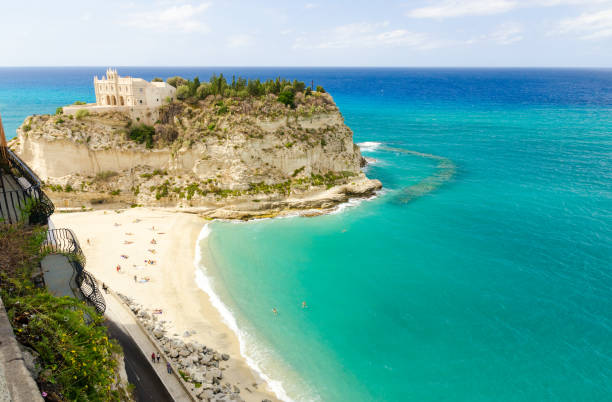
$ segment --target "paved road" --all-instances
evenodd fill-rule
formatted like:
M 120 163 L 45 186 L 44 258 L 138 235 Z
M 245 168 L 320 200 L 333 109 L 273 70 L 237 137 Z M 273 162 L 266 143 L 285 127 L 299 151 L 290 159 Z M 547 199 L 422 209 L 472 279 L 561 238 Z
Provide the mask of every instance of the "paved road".
M 107 319 L 106 324 L 112 337 L 118 340 L 124 352 L 125 360 L 125 366 L 129 382 L 135 385 L 134 394 L 138 402 L 152 402 L 173 401 L 171 396 L 147 360 L 151 357 L 145 356 L 130 336 L 119 325 L 112 321 Z M 163 364 L 163 361 L 158 364 Z

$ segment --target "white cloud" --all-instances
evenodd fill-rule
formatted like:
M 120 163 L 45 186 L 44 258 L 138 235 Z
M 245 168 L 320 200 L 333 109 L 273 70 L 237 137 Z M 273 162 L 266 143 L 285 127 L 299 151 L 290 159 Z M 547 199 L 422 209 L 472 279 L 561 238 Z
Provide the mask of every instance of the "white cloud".
M 406 15 L 413 18 L 421 18 L 440 19 L 470 16 L 480 16 L 500 14 L 506 13 L 515 9 L 520 8 L 551 7 L 564 5 L 573 6 L 586 6 L 599 4 L 612 3 L 612 0 L 438 0 L 429 2 L 433 4 L 408 11 Z
M 559 23 L 557 29 L 550 33 L 552 34 L 570 34 L 574 33 L 580 35 L 580 38 L 590 40 L 606 38 L 612 37 L 612 9 L 608 9 L 595 12 L 584 13 L 577 17 L 565 19 Z
M 237 34 L 229 37 L 227 45 L 231 48 L 236 48 L 249 46 L 249 45 L 253 44 L 253 38 L 251 35 L 243 34 Z
M 521 41 L 523 39 L 522 32 L 523 34 L 523 29 L 521 25 L 517 23 L 504 23 L 495 31 L 489 35 L 485 36 L 485 40 L 490 40 L 498 44 L 507 45 Z
M 306 9 L 313 9 L 318 7 L 318 4 L 312 3 L 306 3 L 305 6 Z
M 517 2 L 512 0 L 445 0 L 436 4 L 411 10 L 406 14 L 410 17 L 415 18 L 436 18 L 440 19 L 458 17 L 473 15 L 477 16 L 482 15 L 490 15 L 504 13 L 513 9 L 517 6 Z
M 127 20 L 124 21 L 124 25 L 142 29 L 157 31 L 191 33 L 200 32 L 202 33 L 210 31 L 208 25 L 201 20 L 201 16 L 211 5 L 211 3 L 200 3 L 199 5 L 185 4 L 172 6 L 151 11 L 147 11 L 130 14 Z
M 389 29 L 389 22 L 381 23 L 357 23 L 339 26 L 333 29 L 324 31 L 312 36 L 307 36 L 303 35 L 297 38 L 294 44 L 293 48 L 308 48 L 329 49 L 352 48 L 395 47 L 430 48 L 437 47 L 437 44 L 429 39 L 427 35 L 413 32 L 403 29 Z

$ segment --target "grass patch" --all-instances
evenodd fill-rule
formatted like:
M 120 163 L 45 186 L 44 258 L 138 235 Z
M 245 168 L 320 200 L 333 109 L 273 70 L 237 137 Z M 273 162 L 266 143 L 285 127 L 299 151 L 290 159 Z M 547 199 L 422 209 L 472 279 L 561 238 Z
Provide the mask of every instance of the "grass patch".
M 77 120 L 81 120 L 86 117 L 90 115 L 89 111 L 84 109 L 83 109 L 76 111 L 75 117 Z

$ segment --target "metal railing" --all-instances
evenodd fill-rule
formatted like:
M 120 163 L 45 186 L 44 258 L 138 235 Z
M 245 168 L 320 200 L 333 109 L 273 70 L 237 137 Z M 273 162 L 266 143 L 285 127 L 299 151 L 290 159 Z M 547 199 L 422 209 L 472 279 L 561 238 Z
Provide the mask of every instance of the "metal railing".
M 59 229 L 52 229 L 47 231 L 47 237 L 43 245 L 43 249 L 53 254 L 62 254 L 66 255 L 76 272 L 76 276 L 75 281 L 84 299 L 94 307 L 101 314 L 105 313 L 106 306 L 104 298 L 98 286 L 96 279 L 84 269 L 86 263 L 86 259 L 73 231 L 69 229 L 61 228 Z
M 3 148 L 2 156 L 0 155 L 0 187 L 0 217 L 4 223 L 15 224 L 27 217 L 29 224 L 46 224 L 50 215 L 54 212 L 54 206 L 52 202 L 42 190 L 42 183 L 36 174 L 17 156 L 9 148 Z M 1 176 L 8 176 L 15 184 L 19 188 L 6 190 L 5 185 L 5 180 Z

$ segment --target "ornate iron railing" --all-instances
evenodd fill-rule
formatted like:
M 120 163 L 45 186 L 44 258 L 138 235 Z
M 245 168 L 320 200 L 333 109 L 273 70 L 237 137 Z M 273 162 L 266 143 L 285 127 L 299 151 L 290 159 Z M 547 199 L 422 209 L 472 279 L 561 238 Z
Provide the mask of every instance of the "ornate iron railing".
M 4 223 L 13 224 L 27 218 L 30 224 L 46 224 L 50 215 L 54 212 L 54 206 L 52 202 L 42 190 L 42 183 L 36 174 L 17 156 L 9 148 L 3 148 L 0 158 L 0 217 Z M 6 189 L 6 181 L 9 177 L 14 184 L 18 188 L 14 189 Z
M 76 272 L 76 276 L 75 281 L 84 299 L 93 306 L 100 314 L 104 313 L 106 307 L 104 298 L 98 286 L 95 278 L 84 269 L 86 262 L 85 257 L 73 231 L 69 229 L 60 228 L 47 231 L 47 237 L 43 245 L 44 249 L 50 253 L 62 254 L 66 255 Z

